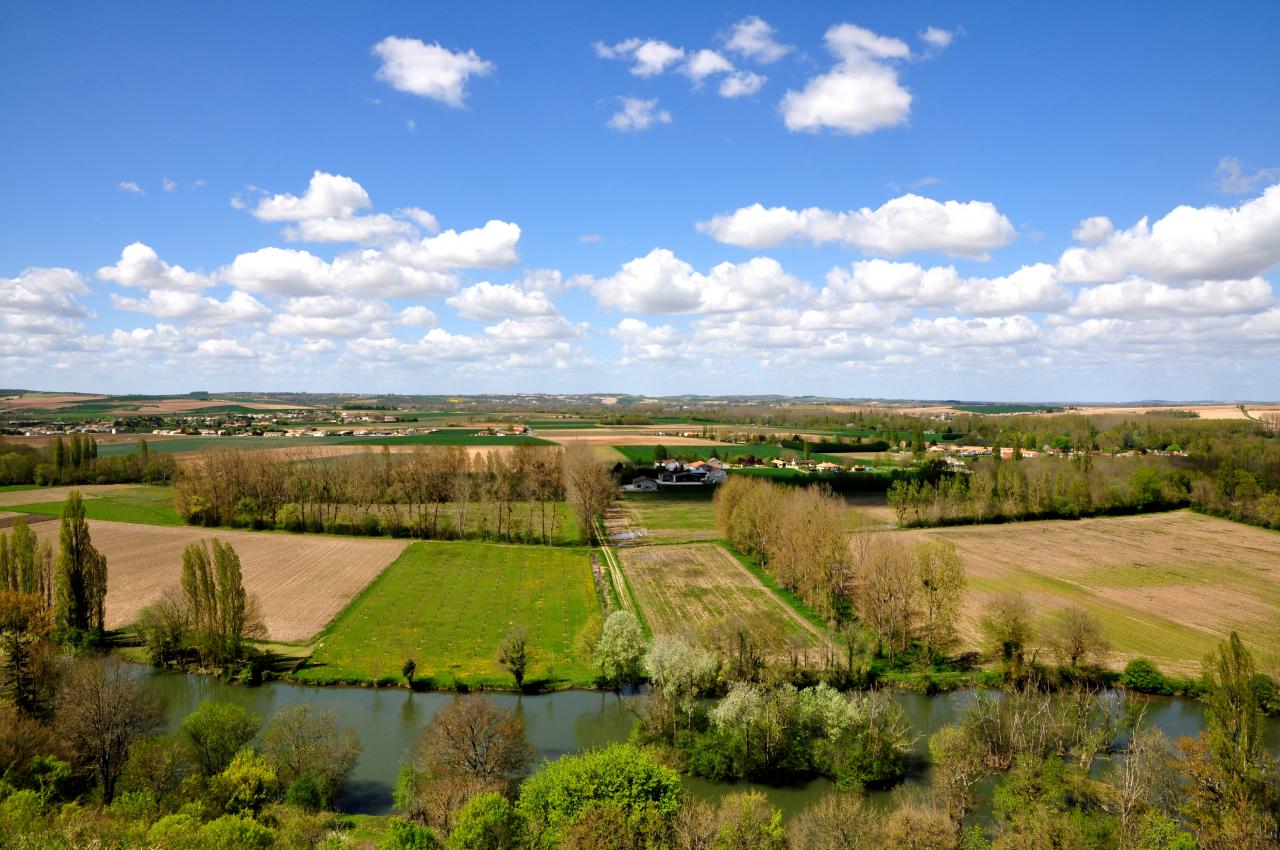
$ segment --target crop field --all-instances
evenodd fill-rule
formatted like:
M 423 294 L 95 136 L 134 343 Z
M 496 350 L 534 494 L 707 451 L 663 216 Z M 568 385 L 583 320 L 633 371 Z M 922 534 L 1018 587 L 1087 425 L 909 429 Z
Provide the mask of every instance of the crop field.
M 107 489 L 95 487 L 59 487 L 25 494 L 30 502 L 8 506 L 9 510 L 54 517 L 59 517 L 67 493 L 74 489 L 80 489 L 87 519 L 174 526 L 185 524 L 174 508 L 174 488 L 169 486 L 135 485 L 98 485 Z
M 414 658 L 418 677 L 429 677 L 436 685 L 451 686 L 456 681 L 471 687 L 512 687 L 512 677 L 496 662 L 498 643 L 514 624 L 525 627 L 535 652 L 526 679 L 548 687 L 591 683 L 596 673 L 590 661 L 575 650 L 578 635 L 599 609 L 588 550 L 463 542 L 415 542 L 319 637 L 310 662 L 297 674 L 301 680 L 321 682 L 364 682 L 398 677 L 402 660 Z
M 640 546 L 621 549 L 619 555 L 628 584 L 649 628 L 656 634 L 679 635 L 730 651 L 738 628 L 743 627 L 771 658 L 785 658 L 789 650 L 812 651 L 824 648 L 827 639 L 813 626 L 781 601 L 723 547 L 710 543 Z
M 771 458 L 785 456 L 801 457 L 804 452 L 769 444 L 748 444 L 704 443 L 693 445 L 661 442 L 647 445 L 615 445 L 616 449 L 634 463 L 654 464 L 654 453 L 659 444 L 665 446 L 671 456 L 683 458 L 697 458 L 704 459 L 714 456 L 722 458 L 736 458 L 752 455 L 758 458 Z M 812 453 L 808 456 L 815 461 L 825 461 L 840 462 L 840 456 Z
M 886 533 L 947 539 L 956 544 L 970 582 L 961 629 L 968 643 L 977 643 L 979 618 L 984 604 L 1001 591 L 1024 591 L 1036 609 L 1048 616 L 1070 605 L 1082 606 L 1099 616 L 1113 650 L 1111 665 L 1119 668 L 1131 656 L 1149 657 L 1168 672 L 1198 673 L 1201 660 L 1231 629 L 1237 630 L 1264 669 L 1280 667 L 1280 533 L 1184 511 L 1126 517 L 959 527 Z
M 288 446 L 299 447 L 305 443 L 298 438 L 276 437 L 173 437 L 137 435 L 129 441 L 98 445 L 98 455 L 102 457 L 127 455 L 138 453 L 140 449 L 139 442 L 145 439 L 149 453 L 175 454 L 202 451 L 207 449 L 216 448 L 264 449 Z
M 107 628 L 120 628 L 132 622 L 140 609 L 179 584 L 183 549 L 189 544 L 215 537 L 233 545 L 241 560 L 245 588 L 260 599 L 270 639 L 283 642 L 306 642 L 320 631 L 407 546 L 404 540 L 349 538 L 159 526 L 89 520 L 92 543 L 105 555 L 108 563 Z M 39 538 L 57 544 L 59 523 L 45 522 L 32 526 Z
M 620 503 L 630 531 L 643 532 L 644 539 L 658 543 L 678 543 L 715 540 L 721 536 L 717 528 L 712 503 L 714 487 L 690 487 L 682 489 L 671 489 L 650 493 L 624 493 Z
M 56 502 L 61 503 L 71 491 L 78 490 L 86 500 L 131 489 L 139 485 L 117 484 L 107 485 L 86 485 L 45 487 L 33 485 L 17 485 L 0 491 L 0 509 L 12 509 L 12 506 L 34 503 L 47 503 Z

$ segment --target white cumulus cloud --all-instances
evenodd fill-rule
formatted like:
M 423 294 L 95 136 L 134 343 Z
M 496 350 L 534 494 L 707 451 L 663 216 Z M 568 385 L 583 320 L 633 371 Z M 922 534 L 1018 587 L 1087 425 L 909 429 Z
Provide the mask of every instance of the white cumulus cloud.
M 913 194 L 907 194 L 890 200 L 877 209 L 864 208 L 846 212 L 835 212 L 817 208 L 795 210 L 785 207 L 766 208 L 758 203 L 697 223 L 698 229 L 720 242 L 755 249 L 772 246 L 793 239 L 804 239 L 816 244 L 830 242 L 857 247 L 867 253 L 879 253 L 894 256 L 914 251 L 938 251 L 957 256 L 985 259 L 988 251 L 1008 244 L 1016 234 L 1013 225 L 993 204 L 983 201 L 939 201 Z
M 899 39 L 881 36 L 867 29 L 848 23 L 832 26 L 825 35 L 826 46 L 839 62 L 828 72 L 810 79 L 802 90 L 788 90 L 781 103 L 785 124 L 791 131 L 816 132 L 825 129 L 855 135 L 864 134 L 903 123 L 909 115 L 913 95 L 899 82 L 897 70 L 888 62 L 909 58 L 911 54 L 908 45 Z
M 466 318 L 483 321 L 515 317 L 554 316 L 558 311 L 542 291 L 525 291 L 512 284 L 497 285 L 486 281 L 467 287 L 456 295 L 447 299 L 446 303 Z
M 669 124 L 672 120 L 671 113 L 667 110 L 658 108 L 658 98 L 648 99 L 629 97 L 619 97 L 622 108 L 611 117 L 607 123 L 610 128 L 623 132 L 644 130 L 656 124 Z
M 120 259 L 112 266 L 104 266 L 97 270 L 97 278 L 126 286 L 157 290 L 198 291 L 212 285 L 212 279 L 206 275 L 185 270 L 182 266 L 169 264 L 160 259 L 154 249 L 142 242 L 134 242 L 123 249 Z
M 765 64 L 776 62 L 792 50 L 792 46 L 779 43 L 775 36 L 775 29 L 758 16 L 749 16 L 736 23 L 732 28 L 725 40 L 725 44 L 728 49 L 748 59 Z
M 474 50 L 452 51 L 437 44 L 427 44 L 418 39 L 394 37 L 387 37 L 373 46 L 373 51 L 383 62 L 374 76 L 400 91 L 435 100 L 456 107 L 463 107 L 466 94 L 466 86 L 469 78 L 487 76 L 495 70 L 495 64 L 479 57 Z
M 1130 228 L 1109 233 L 1094 247 L 1068 249 L 1059 260 L 1059 277 L 1064 281 L 1088 283 L 1112 283 L 1132 274 L 1166 282 L 1193 280 L 1240 280 L 1262 274 L 1280 263 L 1280 183 L 1267 188 L 1260 196 L 1232 208 L 1179 206 L 1151 225 L 1146 217 Z

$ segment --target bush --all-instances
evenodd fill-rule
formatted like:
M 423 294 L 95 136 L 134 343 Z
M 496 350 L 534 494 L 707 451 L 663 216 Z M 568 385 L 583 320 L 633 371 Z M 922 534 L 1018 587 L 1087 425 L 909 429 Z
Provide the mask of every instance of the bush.
M 221 850 L 263 850 L 271 845 L 273 838 L 271 831 L 251 818 L 237 815 L 225 815 L 207 823 L 198 830 L 199 839 L 198 846 L 214 848 Z
M 185 850 L 198 847 L 199 820 L 190 814 L 179 813 L 165 816 L 154 823 L 147 834 L 147 845 L 165 850 Z
M 378 846 L 378 850 L 433 850 L 442 846 L 432 830 L 426 827 L 420 826 L 402 818 L 397 817 L 392 819 L 388 822 L 386 831 Z
M 1144 658 L 1135 658 L 1127 664 L 1121 678 L 1121 683 L 1126 689 L 1138 692 L 1151 694 L 1168 695 L 1172 690 L 1165 678 L 1153 662 Z
M 323 794 L 319 784 L 311 775 L 303 775 L 292 782 L 285 791 L 284 802 L 310 812 L 316 812 L 324 807 Z
M 669 821 L 680 808 L 682 789 L 680 777 L 675 771 L 657 762 L 649 751 L 632 745 L 619 744 L 573 756 L 566 756 L 546 764 L 522 784 L 518 807 L 544 846 L 554 847 L 561 836 L 584 812 L 602 806 L 617 808 L 629 823 L 638 827 L 655 821 Z
M 483 792 L 471 798 L 460 810 L 449 841 L 451 850 L 504 850 L 522 845 L 525 823 L 521 815 L 504 796 L 493 792 Z

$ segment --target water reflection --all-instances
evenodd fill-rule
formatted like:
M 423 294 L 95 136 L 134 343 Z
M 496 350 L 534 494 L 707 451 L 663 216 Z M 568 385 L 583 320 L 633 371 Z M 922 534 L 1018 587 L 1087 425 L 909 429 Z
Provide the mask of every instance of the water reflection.
M 253 689 L 220 683 L 210 678 L 171 673 L 152 673 L 149 682 L 167 699 L 169 724 L 174 726 L 203 702 L 213 700 L 238 704 L 265 719 L 281 707 L 308 701 L 318 709 L 334 712 L 343 724 L 355 728 L 363 749 L 347 790 L 338 802 L 343 811 L 380 814 L 391 810 L 393 786 L 402 758 L 421 728 L 455 696 L 447 693 L 414 693 L 401 689 L 313 687 L 271 683 Z M 546 759 L 627 739 L 634 717 L 625 704 L 629 696 L 589 691 L 565 691 L 529 697 L 506 694 L 490 695 L 503 708 L 516 710 L 523 718 L 530 741 Z M 906 712 L 916 739 L 908 784 L 928 784 L 930 771 L 927 756 L 927 738 L 942 726 L 954 722 L 974 695 L 970 691 L 929 697 L 902 693 L 892 696 Z M 1147 704 L 1146 719 L 1171 738 L 1197 734 L 1204 726 L 1204 706 L 1197 702 L 1169 698 L 1152 698 Z M 760 787 L 774 805 L 791 815 L 832 787 L 828 780 L 816 780 L 793 787 Z M 691 778 L 685 781 L 691 794 L 705 799 L 756 786 L 713 783 Z M 1270 718 L 1266 728 L 1266 747 L 1280 753 L 1280 719 Z M 879 804 L 889 805 L 892 792 L 882 791 L 869 795 Z M 1105 771 L 1107 760 L 1099 760 L 1094 771 Z

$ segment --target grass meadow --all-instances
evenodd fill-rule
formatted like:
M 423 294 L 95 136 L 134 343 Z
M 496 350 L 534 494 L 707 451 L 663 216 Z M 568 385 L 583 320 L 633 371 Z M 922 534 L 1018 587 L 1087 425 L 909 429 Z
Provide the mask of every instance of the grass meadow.
M 174 508 L 174 489 L 170 486 L 139 485 L 117 488 L 99 495 L 87 489 L 83 490 L 85 514 L 88 519 L 170 526 L 185 525 L 184 521 Z M 57 517 L 61 515 L 64 497 L 60 496 L 57 501 L 40 501 L 35 503 L 6 506 L 2 510 Z
M 410 545 L 317 639 L 311 660 L 295 674 L 300 681 L 319 683 L 364 683 L 399 679 L 403 660 L 415 659 L 418 680 L 437 687 L 512 688 L 512 677 L 497 663 L 497 647 L 503 636 L 516 624 L 527 629 L 535 653 L 526 676 L 528 683 L 550 688 L 592 684 L 596 672 L 590 661 L 575 648 L 582 630 L 600 611 L 587 550 L 468 542 L 419 542 Z
M 644 529 L 646 541 L 658 543 L 680 543 L 713 540 L 721 536 L 716 525 L 713 507 L 714 487 L 689 487 L 681 489 L 671 488 L 650 493 L 624 493 L 620 503 L 630 526 L 637 530 Z

